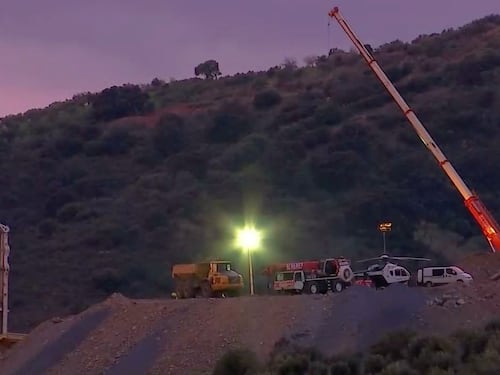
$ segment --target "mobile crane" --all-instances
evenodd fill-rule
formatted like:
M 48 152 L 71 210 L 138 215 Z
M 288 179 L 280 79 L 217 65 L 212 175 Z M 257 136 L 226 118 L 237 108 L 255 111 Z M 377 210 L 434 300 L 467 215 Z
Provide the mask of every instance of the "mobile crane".
M 277 263 L 269 265 L 261 272 L 268 277 L 268 288 L 278 292 L 307 293 L 313 294 L 320 293 L 326 294 L 329 289 L 333 292 L 340 292 L 352 284 L 354 274 L 349 260 L 343 257 L 318 260 L 283 263 Z
M 381 68 L 372 54 L 360 40 L 342 16 L 338 7 L 334 7 L 328 14 L 330 18 L 335 18 L 340 26 L 351 40 L 365 61 L 398 105 L 403 113 L 415 130 L 420 139 L 437 160 L 440 166 L 452 182 L 463 198 L 466 206 L 479 225 L 491 248 L 492 252 L 500 251 L 500 227 L 492 215 L 476 194 L 471 191 L 462 179 L 427 131 L 414 112 L 405 101 Z

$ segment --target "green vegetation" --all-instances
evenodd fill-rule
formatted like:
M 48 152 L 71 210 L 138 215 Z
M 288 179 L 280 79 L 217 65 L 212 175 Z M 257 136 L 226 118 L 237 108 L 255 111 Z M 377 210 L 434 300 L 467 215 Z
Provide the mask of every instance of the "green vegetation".
M 399 331 L 391 333 L 370 348 L 366 353 L 346 354 L 329 358 L 314 348 L 301 348 L 286 340 L 279 341 L 266 363 L 259 363 L 254 353 L 247 350 L 228 351 L 216 364 L 213 375 L 300 375 L 304 374 L 319 375 L 382 375 L 455 374 L 466 375 L 495 374 L 500 371 L 500 321 L 493 321 L 478 331 L 459 331 L 449 337 L 433 336 L 420 336 L 410 331 Z
M 467 241 L 479 238 L 480 250 L 488 247 L 458 195 L 386 92 L 357 54 L 337 50 L 330 57 L 308 58 L 308 66 L 299 69 L 292 60 L 263 72 L 251 72 L 213 79 L 220 75 L 219 66 L 210 60 L 195 68 L 207 77 L 166 83 L 158 78 L 143 86 L 129 84 L 110 88 L 96 94 L 82 93 L 67 101 L 0 120 L 0 163 L 2 175 L 1 221 L 11 227 L 11 300 L 13 328 L 23 329 L 52 316 L 76 312 L 114 291 L 133 297 L 167 296 L 171 292 L 170 269 L 173 262 L 199 261 L 207 256 L 239 259 L 238 253 L 230 248 L 233 225 L 241 225 L 247 215 L 257 218 L 257 226 L 267 229 L 266 251 L 255 257 L 256 269 L 271 259 L 333 255 L 358 256 L 380 254 L 381 239 L 376 227 L 381 220 L 392 220 L 394 229 L 388 238 L 389 249 L 395 253 L 437 256 L 457 248 L 472 248 Z M 465 179 L 476 189 L 492 212 L 500 217 L 499 132 L 500 121 L 500 16 L 490 16 L 458 29 L 431 36 L 421 36 L 411 43 L 393 42 L 374 49 L 376 57 Z M 444 248 L 427 241 L 423 224 L 432 224 L 434 240 L 446 235 L 456 239 Z

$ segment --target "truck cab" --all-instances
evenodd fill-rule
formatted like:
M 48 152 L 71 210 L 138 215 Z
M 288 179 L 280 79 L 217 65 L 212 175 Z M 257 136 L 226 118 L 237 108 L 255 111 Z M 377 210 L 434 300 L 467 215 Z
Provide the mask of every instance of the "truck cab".
M 213 290 L 221 289 L 225 289 L 229 286 L 239 288 L 243 286 L 243 280 L 242 276 L 231 268 L 231 262 L 227 261 L 210 261 L 210 271 L 208 277 L 211 281 Z
M 275 273 L 273 284 L 273 290 L 280 292 L 300 292 L 304 288 L 305 276 L 303 271 L 284 271 Z

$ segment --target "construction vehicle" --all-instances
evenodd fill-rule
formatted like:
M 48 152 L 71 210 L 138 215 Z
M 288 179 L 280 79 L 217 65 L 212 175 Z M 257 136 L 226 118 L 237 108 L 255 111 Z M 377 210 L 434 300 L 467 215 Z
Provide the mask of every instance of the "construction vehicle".
M 8 239 L 9 227 L 0 223 L 0 308 L 1 316 L 0 339 L 0 350 L 7 348 L 22 340 L 25 336 L 24 334 L 9 333 L 8 328 L 8 315 L 9 311 L 8 298 L 8 284 L 10 267 L 8 261 L 10 250 Z
M 233 270 L 229 261 L 209 261 L 204 263 L 182 264 L 177 264 L 172 266 L 172 274 L 175 284 L 175 293 L 177 298 L 193 298 L 197 296 L 201 296 L 206 298 L 215 297 L 230 297 L 239 295 L 243 287 L 243 276 Z
M 332 258 L 321 260 L 271 264 L 263 270 L 263 274 L 268 275 L 268 287 L 276 292 L 293 293 L 302 293 L 315 294 L 320 293 L 325 294 L 330 290 L 333 292 L 340 292 L 350 285 L 353 278 L 353 273 L 350 265 L 350 261 L 342 257 L 338 258 Z
M 462 179 L 419 120 L 414 112 L 408 105 L 402 97 L 376 61 L 372 54 L 360 40 L 341 15 L 338 7 L 334 7 L 328 14 L 331 18 L 335 18 L 341 27 L 354 44 L 357 49 L 370 68 L 381 82 L 398 105 L 403 113 L 415 130 L 420 139 L 437 160 L 440 166 L 462 196 L 464 200 L 465 205 L 479 225 L 491 248 L 492 252 L 500 251 L 500 227 L 499 225 L 476 194 L 471 191 Z

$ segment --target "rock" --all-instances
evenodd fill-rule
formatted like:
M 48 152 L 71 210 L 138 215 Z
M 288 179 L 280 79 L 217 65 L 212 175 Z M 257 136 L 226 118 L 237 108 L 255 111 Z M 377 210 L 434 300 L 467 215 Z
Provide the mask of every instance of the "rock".
M 457 300 L 455 301 L 457 302 L 455 302 L 457 306 L 464 305 L 466 303 L 464 299 L 460 298 Z
M 445 300 L 441 298 L 437 297 L 435 298 L 434 299 L 434 304 L 441 306 L 445 303 Z
M 500 279 L 500 271 L 497 272 L 491 276 L 490 275 L 490 280 L 496 281 Z

